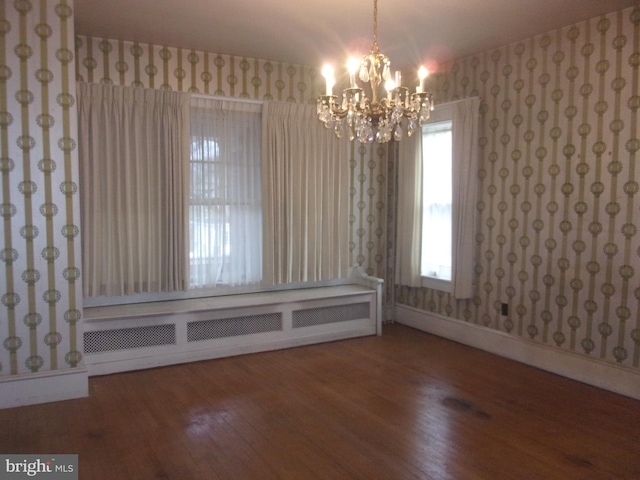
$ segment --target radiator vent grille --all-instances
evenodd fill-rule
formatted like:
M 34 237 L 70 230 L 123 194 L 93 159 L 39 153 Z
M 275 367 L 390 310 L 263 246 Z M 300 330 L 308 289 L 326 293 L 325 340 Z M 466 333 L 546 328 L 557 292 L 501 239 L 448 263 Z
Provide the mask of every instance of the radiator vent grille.
M 187 325 L 187 338 L 188 342 L 207 340 L 277 331 L 282 331 L 282 313 L 270 313 L 230 318 L 216 319 L 203 321 L 189 322 Z
M 292 320 L 293 328 L 298 328 L 326 324 L 342 322 L 366 318 L 369 318 L 370 314 L 369 310 L 370 304 L 367 302 L 361 303 L 323 307 L 294 311 L 292 315 Z
M 86 354 L 132 349 L 165 345 L 176 345 L 175 325 L 171 324 L 144 327 L 124 328 L 120 329 L 84 332 L 84 350 Z

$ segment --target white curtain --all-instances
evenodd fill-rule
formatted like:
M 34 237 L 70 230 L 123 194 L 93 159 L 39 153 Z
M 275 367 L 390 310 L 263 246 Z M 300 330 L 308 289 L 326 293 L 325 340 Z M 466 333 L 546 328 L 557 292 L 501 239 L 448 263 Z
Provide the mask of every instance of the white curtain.
M 398 150 L 398 157 L 397 167 L 398 171 L 397 238 L 395 280 L 398 285 L 417 286 L 421 285 L 420 267 L 421 263 L 422 207 L 422 133 L 418 131 L 410 137 L 406 137 L 395 146 Z
M 326 129 L 317 121 L 316 105 L 268 103 L 263 108 L 264 135 L 263 139 L 264 213 L 264 278 L 266 283 L 307 282 L 348 277 L 349 263 L 348 239 L 349 165 L 349 140 L 337 139 L 332 130 Z
M 452 250 L 454 262 L 453 266 L 452 279 L 453 288 L 452 293 L 455 298 L 469 298 L 473 296 L 474 259 L 475 247 L 475 220 L 478 166 L 479 116 L 480 99 L 475 97 L 456 102 L 451 104 L 453 125 L 452 138 L 453 187 L 452 218 Z
M 189 106 L 188 95 L 174 92 L 108 85 L 77 83 L 80 175 L 81 179 L 81 203 L 83 270 L 83 293 L 86 297 L 99 296 L 115 296 L 151 292 L 166 292 L 187 289 L 186 200 L 188 156 Z
M 190 224 L 190 283 L 192 288 L 245 285 L 259 283 L 262 278 L 262 225 L 261 204 L 262 200 L 261 177 L 262 105 L 235 101 L 225 101 L 208 98 L 194 97 L 191 101 Z

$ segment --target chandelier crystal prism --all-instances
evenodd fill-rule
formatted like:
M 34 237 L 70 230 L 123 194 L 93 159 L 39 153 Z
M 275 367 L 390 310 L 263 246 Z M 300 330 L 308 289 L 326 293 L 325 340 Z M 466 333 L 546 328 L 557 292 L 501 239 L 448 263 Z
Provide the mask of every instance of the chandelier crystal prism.
M 326 82 L 326 94 L 318 97 L 317 102 L 318 117 L 325 127 L 333 129 L 337 137 L 341 138 L 346 127 L 351 141 L 357 139 L 362 143 L 385 143 L 391 140 L 400 141 L 404 136 L 405 125 L 407 135 L 411 136 L 422 124 L 428 120 L 433 109 L 433 98 L 431 93 L 424 91 L 424 81 L 428 73 L 424 67 L 420 67 L 418 74 L 419 81 L 415 93 L 409 95 L 409 89 L 401 85 L 401 72 L 395 72 L 395 81 L 391 79 L 390 59 L 379 50 L 377 39 L 377 0 L 374 0 L 373 42 L 370 52 L 362 57 L 361 61 L 351 58 L 347 64 L 350 86 L 343 91 L 341 102 L 332 91 L 335 81 L 332 67 L 326 66 L 321 70 Z M 371 98 L 367 97 L 364 89 L 357 85 L 356 74 L 360 81 L 369 87 Z M 378 100 L 378 89 L 383 82 L 387 96 Z

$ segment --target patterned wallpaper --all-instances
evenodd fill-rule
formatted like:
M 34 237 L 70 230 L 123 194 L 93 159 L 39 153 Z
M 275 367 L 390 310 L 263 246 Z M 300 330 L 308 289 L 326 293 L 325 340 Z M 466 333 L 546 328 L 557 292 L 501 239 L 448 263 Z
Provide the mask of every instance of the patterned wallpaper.
M 76 79 L 80 81 L 172 90 L 228 97 L 302 103 L 313 103 L 323 87 L 323 80 L 316 68 L 206 52 L 163 46 L 83 36 L 76 36 Z
M 476 295 L 471 301 L 457 301 L 449 295 L 425 289 L 396 286 L 395 301 L 507 333 L 527 340 L 630 367 L 640 368 L 640 206 L 639 185 L 640 115 L 640 8 L 635 6 L 454 62 L 433 78 L 431 86 L 440 102 L 477 95 L 481 97 L 481 158 L 477 232 Z M 501 303 L 508 304 L 508 315 L 501 316 Z
M 389 250 L 394 244 L 392 236 L 395 231 L 389 227 L 393 216 L 393 209 L 388 208 L 394 204 L 388 200 L 393 198 L 394 186 L 392 182 L 394 161 L 389 155 L 388 144 L 364 145 L 353 141 L 352 149 L 350 177 L 351 189 L 350 241 L 351 265 L 360 265 L 367 274 L 383 279 L 390 278 L 387 271 L 390 255 Z M 393 282 L 385 281 L 383 288 L 383 303 L 385 307 L 393 304 Z
M 0 341 L 0 377 L 70 368 L 82 364 L 82 335 L 80 324 L 82 301 L 79 278 L 80 273 L 79 214 L 76 145 L 76 129 L 72 8 L 65 0 L 53 1 L 17 0 L 0 3 L 0 164 L 1 187 L 0 268 Z

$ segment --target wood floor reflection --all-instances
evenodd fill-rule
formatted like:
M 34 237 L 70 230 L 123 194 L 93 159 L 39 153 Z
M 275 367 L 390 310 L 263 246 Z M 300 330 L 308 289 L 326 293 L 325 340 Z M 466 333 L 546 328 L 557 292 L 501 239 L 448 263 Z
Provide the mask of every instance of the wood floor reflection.
M 89 398 L 0 411 L 0 453 L 78 453 L 80 479 L 333 479 L 509 479 L 640 479 L 640 401 L 601 390 L 402 326 L 385 326 L 383 335 L 298 348 L 91 378 Z

